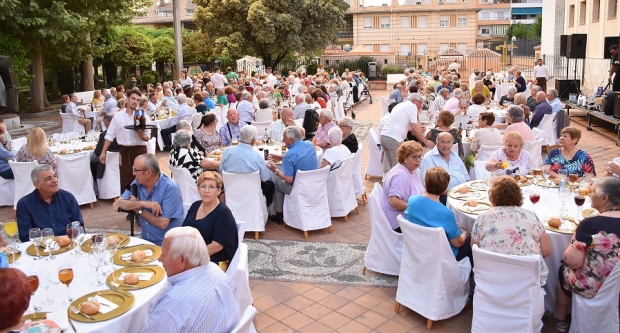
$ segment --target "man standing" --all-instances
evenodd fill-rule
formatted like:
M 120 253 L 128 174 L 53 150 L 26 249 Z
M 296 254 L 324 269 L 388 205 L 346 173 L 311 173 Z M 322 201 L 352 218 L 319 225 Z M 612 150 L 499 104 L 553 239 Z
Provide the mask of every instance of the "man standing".
M 67 104 L 66 109 L 66 113 L 72 114 L 76 119 L 79 124 L 84 126 L 85 132 L 83 133 L 88 133 L 92 128 L 92 123 L 90 119 L 85 119 L 84 117 L 79 111 L 76 104 L 77 102 L 77 95 L 75 94 L 71 94 L 70 98 L 70 102 Z
M 176 132 L 176 125 L 180 120 L 191 117 L 196 111 L 193 109 L 186 103 L 187 99 L 186 95 L 180 94 L 177 99 L 178 99 L 179 107 L 176 114 L 169 127 L 161 130 L 161 135 L 163 140 L 166 147 L 171 147 L 172 144 L 171 139 L 171 134 Z
M 226 147 L 232 145 L 232 142 L 238 140 L 240 131 L 242 127 L 246 125 L 243 121 L 239 120 L 239 113 L 234 109 L 228 109 L 227 116 L 228 122 L 220 128 L 220 135 L 222 142 Z
M 253 123 L 255 115 L 255 111 L 252 103 L 253 97 L 251 93 L 245 90 L 242 94 L 242 100 L 237 106 L 237 110 L 239 114 L 239 119 L 247 124 Z
M 221 88 L 223 89 L 224 87 L 228 82 L 225 76 L 221 74 L 220 69 L 219 67 L 216 67 L 210 79 L 213 87 L 216 89 Z
M 532 72 L 532 76 L 534 81 L 534 83 L 532 84 L 540 86 L 543 91 L 547 91 L 546 87 L 547 79 L 549 76 L 549 72 L 547 66 L 543 64 L 543 60 L 542 59 L 538 59 L 537 64 L 534 68 Z
M 103 148 L 105 141 L 105 137 L 107 133 L 107 129 L 100 133 L 99 140 L 94 151 L 93 152 L 91 158 L 91 162 L 90 166 L 92 175 L 96 185 L 96 180 L 102 178 L 104 174 L 105 170 L 105 165 L 99 161 L 99 157 Z M 108 128 L 113 118 L 113 114 L 106 114 L 103 118 L 103 123 L 106 128 Z M 113 152 L 119 152 L 119 146 L 115 138 L 108 148 L 108 151 Z
M 78 220 L 83 227 L 84 223 L 80 209 L 76 199 L 71 193 L 59 188 L 58 183 L 58 178 L 56 173 L 50 165 L 43 164 L 35 167 L 31 173 L 31 177 L 35 190 L 20 199 L 17 204 L 17 210 L 16 214 L 20 239 L 23 243 L 29 240 L 29 230 L 32 228 L 52 228 L 55 236 L 66 235 L 66 225 Z
M 272 72 L 272 68 L 271 67 L 267 67 L 266 71 L 267 71 L 266 85 L 272 89 L 274 88 L 277 83 L 277 79 Z
M 137 198 L 128 190 L 124 191 L 120 198 L 113 203 L 114 212 L 120 208 L 127 211 L 132 210 L 138 215 L 141 228 L 141 238 L 158 245 L 162 244 L 166 232 L 171 229 L 182 225 L 184 216 L 182 196 L 178 184 L 160 171 L 158 160 L 151 154 L 143 154 L 135 158 L 132 169 L 135 179 L 132 184 L 137 186 Z
M 323 151 L 331 147 L 331 143 L 329 138 L 328 133 L 330 129 L 336 127 L 336 125 L 333 121 L 333 115 L 331 111 L 327 109 L 321 109 L 319 117 L 319 126 L 317 130 L 314 138 L 317 146 L 323 149 Z
M 284 108 L 280 113 L 281 117 L 282 118 L 275 121 L 268 127 L 267 131 L 267 135 L 274 140 L 279 141 L 283 141 L 283 134 L 286 127 L 291 126 L 297 126 L 300 130 L 302 134 L 302 137 L 305 137 L 305 133 L 304 129 L 296 125 L 294 120 L 293 113 L 292 109 L 288 108 Z
M 552 108 L 546 98 L 546 93 L 543 91 L 541 91 L 536 94 L 536 99 L 537 105 L 533 113 L 530 123 L 530 128 L 538 127 L 544 116 L 548 114 L 552 114 Z
M 116 112 L 107 130 L 103 147 L 99 156 L 100 162 L 105 164 L 106 157 L 106 153 L 115 138 L 119 145 L 120 185 L 121 193 L 126 185 L 130 184 L 134 178 L 132 170 L 132 162 L 137 156 L 148 153 L 146 146 L 150 134 L 150 130 L 136 130 L 123 128 L 126 126 L 134 124 L 134 112 L 138 107 L 141 96 L 141 92 L 134 90 L 130 90 L 127 99 L 126 112 Z

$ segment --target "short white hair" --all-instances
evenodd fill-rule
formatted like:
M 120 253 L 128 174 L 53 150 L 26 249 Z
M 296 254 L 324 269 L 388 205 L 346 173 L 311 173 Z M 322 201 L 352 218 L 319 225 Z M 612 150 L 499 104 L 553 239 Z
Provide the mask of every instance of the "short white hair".
M 187 98 L 185 94 L 180 94 L 177 96 L 177 100 L 179 104 L 182 104 L 186 102 Z
M 200 233 L 196 228 L 187 226 L 183 227 L 176 227 L 171 229 L 165 234 L 164 239 L 170 239 L 169 256 L 174 259 L 178 259 L 181 255 L 185 255 L 189 263 L 195 266 L 199 265 L 204 266 L 210 264 L 210 258 L 205 241 Z
M 332 122 L 334 117 L 332 112 L 328 109 L 320 109 L 319 112 L 319 114 L 324 116 L 330 120 Z
M 414 102 L 412 101 L 417 100 L 421 102 L 423 101 L 423 97 L 417 93 L 411 93 L 407 96 L 407 100 L 411 102 Z M 444 87 L 442 90 L 445 89 Z
M 242 94 L 242 100 L 249 100 L 252 96 L 252 94 L 250 92 L 246 91 L 245 90 Z
M 342 143 L 342 138 L 343 134 L 342 130 L 338 127 L 333 127 L 328 131 L 328 135 L 330 139 L 330 143 L 333 145 L 340 144 Z
M 454 93 L 453 91 L 454 97 L 459 98 L 463 96 L 463 90 L 459 88 L 455 89 L 454 88 Z
M 241 128 L 241 129 L 239 133 L 239 141 L 240 141 L 247 144 L 252 144 L 252 141 L 256 138 L 257 134 L 257 129 L 255 126 L 251 125 L 246 125 Z
M 513 95 L 517 93 L 517 88 L 513 86 L 512 86 L 510 87 L 509 87 L 507 91 L 509 94 L 513 94 Z

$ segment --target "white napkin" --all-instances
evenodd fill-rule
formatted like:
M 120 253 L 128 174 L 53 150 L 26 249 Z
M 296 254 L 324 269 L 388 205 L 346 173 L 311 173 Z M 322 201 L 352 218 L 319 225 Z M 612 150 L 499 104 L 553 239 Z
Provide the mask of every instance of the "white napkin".
M 51 246 L 51 251 L 55 251 L 59 249 L 60 247 L 57 242 L 53 242 Z M 46 247 L 43 252 L 45 253 L 49 253 L 50 251 L 50 249 L 49 249 Z
M 132 263 L 131 256 L 133 252 L 128 252 L 130 253 L 125 253 L 121 255 L 121 259 L 124 261 L 131 261 Z M 153 254 L 152 250 L 148 249 L 144 251 L 147 257 L 152 256 Z
M 63 311 L 59 312 L 51 312 L 46 314 L 46 318 L 56 323 L 62 331 L 68 330 L 69 328 L 68 316 L 66 311 Z
M 100 306 L 99 313 L 104 314 L 114 310 L 114 309 L 118 308 L 118 305 L 104 298 L 99 296 L 95 296 L 94 299 L 95 300 L 100 303 Z
M 144 273 L 132 273 L 135 274 L 139 277 L 140 282 L 141 281 L 149 281 L 152 277 L 155 274 L 153 273 L 148 273 L 142 272 Z M 129 274 L 131 274 L 131 272 L 123 272 L 118 276 L 118 280 L 121 281 Z

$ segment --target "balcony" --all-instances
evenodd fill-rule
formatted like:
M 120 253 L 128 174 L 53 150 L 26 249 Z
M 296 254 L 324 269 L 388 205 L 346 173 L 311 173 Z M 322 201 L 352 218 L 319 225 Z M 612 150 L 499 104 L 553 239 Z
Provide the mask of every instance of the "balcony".
M 461 4 L 467 4 L 471 2 L 468 0 L 438 0 L 438 5 L 444 5 Z
M 353 32 L 351 31 L 345 31 L 343 32 L 337 32 L 336 34 L 338 39 L 353 39 Z
M 511 2 L 511 0 L 478 0 L 478 3 L 482 5 L 486 5 L 503 4 L 510 4 Z

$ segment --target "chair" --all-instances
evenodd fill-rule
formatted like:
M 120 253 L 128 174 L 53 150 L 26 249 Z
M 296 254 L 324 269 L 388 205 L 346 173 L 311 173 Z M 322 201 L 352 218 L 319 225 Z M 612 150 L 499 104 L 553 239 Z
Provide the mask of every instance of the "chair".
M 572 303 L 572 313 L 570 329 L 569 333 L 587 333 L 610 332 L 616 332 L 620 331 L 619 318 L 619 309 L 618 296 L 620 292 L 620 264 L 616 264 L 593 299 L 587 299 L 573 292 Z
M 110 199 L 118 197 L 121 195 L 120 179 L 119 156 L 119 152 L 114 152 L 106 151 L 106 158 L 105 171 L 102 178 L 97 180 L 99 195 L 99 199 Z
M 147 153 L 150 154 L 156 154 L 156 148 L 157 140 L 155 137 L 151 137 L 153 138 L 150 138 L 147 144 Z
M 364 266 L 363 273 L 368 269 L 380 273 L 399 276 L 400 270 L 401 260 L 403 245 L 403 234 L 393 231 L 386 217 L 382 208 L 382 186 L 378 183 L 374 183 L 374 188 L 369 197 L 369 205 L 371 229 L 371 233 L 370 238 L 364 259 Z
M 344 105 L 346 97 L 346 96 L 343 91 L 343 95 L 338 97 L 337 98 L 335 105 L 334 116 L 335 120 L 337 121 L 341 118 L 345 117 L 345 112 Z
M 241 317 L 239 321 L 236 326 L 232 329 L 231 333 L 249 333 L 256 332 L 256 330 L 253 326 L 253 320 L 258 310 L 252 306 L 248 306 L 243 312 Z
M 238 234 L 238 244 L 241 244 L 243 240 L 246 226 L 244 221 L 236 221 L 236 225 Z
M 15 179 L 5 179 L 0 176 L 0 206 L 10 206 L 14 205 L 15 187 Z
M 57 170 L 59 188 L 67 191 L 74 195 L 77 201 L 78 205 L 89 204 L 93 208 L 93 202 L 97 201 L 93 185 L 93 180 L 90 168 L 90 160 L 91 156 L 88 152 L 71 156 L 59 156 Z M 118 188 L 120 181 L 118 181 L 113 184 Z M 109 171 L 106 168 L 106 173 Z
M 226 274 L 232 281 L 235 287 L 235 299 L 239 307 L 239 313 L 241 314 L 247 307 L 252 305 L 253 299 L 250 289 L 249 283 L 248 256 L 248 249 L 247 244 L 240 243 L 236 252 L 226 272 Z
M 487 172 L 486 165 L 487 161 L 474 161 L 474 166 L 473 171 L 474 169 L 474 174 L 471 180 L 475 180 L 484 179 L 489 172 L 488 170 Z
M 416 225 L 407 220 L 400 214 L 397 218 L 403 234 L 404 246 L 401 260 L 400 273 L 397 290 L 395 311 L 399 312 L 401 304 L 427 318 L 427 328 L 431 330 L 433 321 L 445 319 L 459 314 L 468 302 L 469 286 L 469 278 L 471 270 L 471 264 L 466 257 L 457 263 L 443 228 L 433 228 Z
M 537 128 L 532 128 L 533 136 L 534 134 L 535 141 L 543 140 L 543 145 L 545 145 L 546 139 L 546 133 L 543 131 Z
M 193 132 L 195 130 L 200 126 L 203 115 L 201 112 L 198 112 L 192 116 L 191 123 L 191 128 Z
M 265 231 L 265 227 L 268 217 L 266 201 L 261 189 L 261 181 L 259 171 L 246 174 L 238 174 L 222 171 L 223 180 L 226 191 L 226 204 L 232 212 L 236 221 L 245 221 L 245 231 L 255 231 L 255 239 L 259 239 L 259 232 Z
M 544 292 L 540 284 L 540 263 L 543 258 L 539 255 L 520 256 L 500 254 L 484 250 L 475 245 L 472 249 L 475 263 L 474 276 L 476 284 L 473 303 L 472 332 L 540 332 L 543 325 L 541 320 L 544 313 Z
M 501 146 L 489 146 L 481 145 L 479 148 L 476 158 L 477 161 L 487 161 L 489 160 L 491 155 L 495 150 L 500 149 L 505 147 Z
M 13 151 L 18 151 L 21 147 L 27 143 L 27 137 L 20 137 L 22 138 L 17 138 L 12 140 L 12 147 Z
M 542 146 L 544 142 L 544 140 L 543 139 L 535 141 L 526 143 L 524 149 L 529 152 L 532 158 L 533 165 L 536 166 L 541 166 L 543 165 L 542 154 Z
M 356 197 L 361 195 L 362 201 L 364 206 L 366 206 L 367 196 L 365 191 L 365 187 L 362 179 L 361 170 L 361 156 L 363 145 L 358 145 L 358 149 L 354 156 L 354 167 L 352 171 L 353 175 L 352 178 L 355 194 Z
M 545 140 L 544 145 L 548 146 L 553 145 L 555 145 L 556 141 L 556 137 L 554 134 L 553 122 L 554 114 L 550 114 L 544 116 L 537 128 L 541 130 L 545 133 Z
M 257 135 L 256 139 L 257 141 L 261 141 L 265 132 L 266 129 L 270 126 L 272 122 L 254 122 L 251 124 L 257 128 Z
M 377 177 L 383 177 L 383 165 L 381 161 L 381 149 L 379 145 L 379 136 L 374 128 L 371 127 L 367 132 L 367 139 L 369 147 L 369 157 L 365 173 L 365 178 L 367 179 L 369 175 Z
M 330 171 L 327 182 L 327 188 L 329 209 L 331 217 L 344 217 L 345 222 L 349 220 L 347 216 L 354 208 L 359 215 L 358 205 L 356 198 L 351 174 L 353 170 L 355 156 L 352 154 L 341 161 L 339 166 L 335 166 L 334 170 Z
M 83 128 L 83 126 L 79 124 L 77 120 L 72 114 L 68 113 L 61 113 L 60 111 L 60 115 L 62 120 L 62 132 L 65 133 L 77 131 L 79 131 L 80 127 Z
M 382 104 L 382 115 L 384 115 L 388 113 L 388 108 L 389 106 L 388 99 L 382 96 L 381 98 Z
M 26 195 L 30 193 L 35 189 L 30 176 L 33 169 L 38 165 L 38 161 L 26 162 L 17 162 L 10 160 L 8 162 L 14 174 L 14 209 L 16 209 L 17 204 L 20 199 Z
M 170 170 L 172 174 L 173 178 L 178 184 L 181 192 L 182 198 L 184 203 L 193 203 L 201 199 L 197 189 L 196 183 L 195 181 L 187 169 L 174 167 L 170 166 Z
M 184 220 L 185 219 L 192 204 L 190 203 L 183 203 L 184 216 Z
M 327 188 L 327 181 L 329 174 L 329 166 L 322 167 L 324 168 L 308 171 L 298 171 L 295 178 L 295 184 L 290 195 L 285 195 L 283 210 L 283 218 L 286 224 L 294 228 L 304 231 L 304 238 L 308 238 L 307 230 L 316 230 L 328 227 L 331 234 L 332 230 L 332 226 L 328 201 Z
M 229 103 L 226 111 L 228 111 L 230 109 L 236 109 L 238 103 L 236 102 L 234 103 Z

